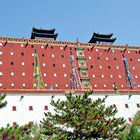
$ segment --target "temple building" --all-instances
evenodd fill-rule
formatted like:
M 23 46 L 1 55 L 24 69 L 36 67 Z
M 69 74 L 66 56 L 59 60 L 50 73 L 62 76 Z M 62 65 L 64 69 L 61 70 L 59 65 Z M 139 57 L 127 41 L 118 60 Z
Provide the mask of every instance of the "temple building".
M 64 94 L 71 92 L 74 94 L 81 94 L 86 90 L 93 90 L 94 92 L 91 97 L 93 100 L 107 96 L 106 105 L 111 105 L 118 110 L 117 117 L 124 117 L 129 122 L 131 122 L 135 114 L 140 108 L 140 46 L 114 45 L 116 38 L 112 38 L 113 34 L 105 34 L 93 33 L 93 35 L 88 43 L 59 41 L 56 40 L 58 35 L 54 29 L 49 30 L 34 28 L 32 30 L 30 39 L 20 38 L 0 37 L 0 93 L 7 94 L 6 99 L 8 101 L 8 105 L 4 108 L 0 110 L 0 127 L 9 123 L 11 125 L 20 124 L 24 124 L 30 121 L 39 122 L 44 116 L 44 111 L 52 111 L 53 109 L 50 103 L 51 96 L 55 95 L 57 99 L 65 99 Z

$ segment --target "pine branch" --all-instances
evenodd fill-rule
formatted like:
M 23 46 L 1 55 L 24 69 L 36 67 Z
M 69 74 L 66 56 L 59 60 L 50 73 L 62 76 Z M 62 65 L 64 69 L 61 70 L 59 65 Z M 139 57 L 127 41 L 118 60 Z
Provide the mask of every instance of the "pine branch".
M 55 138 L 61 134 L 62 135 L 67 139 L 81 139 L 100 138 L 105 138 L 112 139 L 116 137 L 117 138 L 120 131 L 124 126 L 123 124 L 125 123 L 124 119 L 120 118 L 116 118 L 114 117 L 117 112 L 118 111 L 111 106 L 107 107 L 105 107 L 105 101 L 107 97 L 106 97 L 102 99 L 98 98 L 97 100 L 93 101 L 90 97 L 90 95 L 94 92 L 92 91 L 86 91 L 84 95 L 79 95 L 65 94 L 66 98 L 65 102 L 60 100 L 54 101 L 54 97 L 52 98 L 51 103 L 51 104 L 54 108 L 55 114 L 49 113 L 51 112 L 45 113 L 45 118 L 41 121 L 41 125 L 44 130 L 46 135 L 48 135 L 51 139 L 55 134 Z M 67 131 L 68 128 L 71 128 L 71 132 Z M 67 128 L 65 131 L 62 127 L 62 126 L 66 128 Z
M 6 106 L 7 105 L 7 101 L 4 101 L 5 97 L 6 99 L 6 94 L 0 94 L 0 109 Z

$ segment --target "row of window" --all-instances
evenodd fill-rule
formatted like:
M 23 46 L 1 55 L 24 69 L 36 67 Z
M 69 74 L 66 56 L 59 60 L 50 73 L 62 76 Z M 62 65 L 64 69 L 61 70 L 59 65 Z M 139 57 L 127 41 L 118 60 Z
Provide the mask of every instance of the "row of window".
M 97 53 L 100 50 L 96 48 L 95 50 Z M 129 50 L 128 51 L 124 51 L 127 52 L 129 54 L 132 52 Z M 140 51 L 135 51 L 136 54 L 140 53 Z M 114 49 L 111 49 L 113 53 L 116 51 Z M 110 52 L 108 50 L 104 49 L 105 52 Z M 121 53 L 123 53 L 124 52 L 123 50 L 120 50 Z M 89 51 L 89 48 L 88 51 Z M 119 51 L 117 50 L 117 51 Z M 100 49 L 101 50 L 101 49 Z
M 123 77 L 121 75 L 117 75 L 119 76 L 117 77 L 121 79 Z M 102 73 L 101 78 L 105 78 L 105 77 Z M 92 77 L 95 78 L 96 78 L 95 74 L 93 74 Z M 135 78 L 138 79 L 138 75 L 135 75 Z M 113 78 L 113 75 L 110 75 L 110 78 Z
M 11 56 L 15 55 L 14 54 L 14 52 L 10 52 Z M 53 58 L 56 56 L 53 54 L 50 56 Z M 25 53 L 21 52 L 21 55 L 24 56 L 24 54 Z M 64 55 L 62 53 L 61 57 L 64 58 Z M 2 55 L 2 52 L 0 50 L 0 55 Z M 46 56 L 44 55 L 46 54 L 42 54 L 42 57 Z M 34 56 L 34 53 L 32 53 L 32 56 Z
M 51 54 L 51 57 L 54 58 L 56 56 L 53 54 Z M 64 55 L 62 53 L 61 57 L 64 58 Z M 46 56 L 44 55 L 46 54 L 42 54 L 42 57 Z M 34 53 L 32 53 L 33 58 L 34 57 Z
M 12 106 L 12 111 L 17 111 L 17 107 L 16 106 Z M 33 106 L 29 106 L 28 109 L 29 111 L 33 111 Z M 48 110 L 48 106 L 46 104 L 44 107 L 44 110 Z
M 21 62 L 21 65 L 24 66 L 25 66 L 25 62 Z M 42 66 L 45 67 L 46 67 L 46 63 L 42 63 Z M 104 67 L 101 65 L 100 64 L 99 69 L 102 69 Z M 62 67 L 65 68 L 66 66 L 66 64 L 62 64 Z M 54 63 L 51 65 L 54 67 L 56 67 L 56 64 Z M 94 68 L 92 64 L 90 67 L 90 69 L 93 69 Z M 2 63 L 4 62 L 0 61 L 0 65 L 4 64 Z M 132 69 L 135 70 L 136 69 L 133 65 Z M 14 65 L 14 62 L 11 62 L 11 65 Z M 108 66 L 108 69 L 111 69 L 111 66 Z M 116 66 L 116 69 L 119 69 L 119 66 Z M 34 66 L 34 63 L 31 64 Z M 97 69 L 97 66 L 96 67 Z
M 10 52 L 10 55 L 13 56 L 14 54 L 14 52 Z M 21 52 L 21 56 L 24 56 L 24 52 Z M 55 56 L 56 55 L 52 54 L 51 57 L 54 58 Z M 64 58 L 64 55 L 62 53 L 61 57 Z M 91 61 L 91 56 L 89 56 L 88 57 Z M 109 60 L 109 58 L 107 57 L 104 59 Z M 2 51 L 0 51 L 0 55 L 2 55 Z M 46 54 L 42 54 L 42 57 L 46 56 L 44 55 Z M 115 58 L 114 56 L 114 60 L 117 60 L 116 56 Z M 98 61 L 100 58 L 101 57 L 97 57 Z M 32 53 L 32 56 L 34 56 L 34 53 Z M 130 61 L 132 61 L 132 58 L 130 58 Z M 140 59 L 138 59 L 138 62 L 140 62 Z
M 140 103 L 136 103 L 137 108 L 140 108 Z M 116 108 L 117 110 L 117 108 L 116 104 L 113 104 L 112 107 Z M 125 104 L 125 108 L 129 108 L 129 105 L 127 104 Z
M 93 69 L 94 68 L 92 64 L 90 67 L 90 69 Z M 101 64 L 99 67 L 99 69 L 102 69 L 103 68 Z M 111 69 L 111 66 L 108 66 L 108 69 Z M 116 69 L 119 69 L 119 66 L 116 66 Z M 98 66 L 94 67 L 97 68 L 97 67 Z M 134 68 L 135 70 L 135 67 Z
M 121 75 L 117 75 L 119 76 L 117 77 L 121 79 L 123 77 Z M 137 75 L 133 76 L 136 78 L 134 79 L 138 79 L 138 76 Z M 101 78 L 105 78 L 105 77 L 102 73 Z M 95 74 L 93 74 L 92 77 L 95 78 L 96 78 Z M 113 75 L 110 75 L 110 78 L 113 78 Z M 116 75 L 115 74 L 115 76 L 116 76 Z
M 104 48 L 104 52 L 110 52 L 110 50 L 114 53 L 115 51 L 112 47 L 111 49 L 105 49 Z M 126 52 L 129 54 L 132 52 L 130 50 L 124 51 L 125 50 L 120 50 L 121 53 Z M 99 50 L 103 50 L 103 49 L 101 49 L 95 48 L 95 51 L 98 52 Z M 135 51 L 136 54 L 140 53 L 140 51 Z M 90 51 L 92 49 L 87 48 L 87 51 Z M 115 50 L 117 51 L 119 50 Z
M 14 52 L 11 51 L 10 54 L 12 57 L 14 54 Z M 24 52 L 21 52 L 21 56 L 24 56 Z M 53 58 L 56 56 L 53 54 L 50 56 Z M 64 55 L 62 53 L 61 57 L 64 58 Z M 107 60 L 109 60 L 109 57 L 104 58 Z M 2 51 L 0 51 L 0 55 L 2 55 Z M 43 53 L 42 56 L 43 57 L 46 55 Z M 114 56 L 114 60 L 117 60 L 116 56 L 115 58 Z M 101 57 L 97 57 L 98 61 L 100 58 Z M 130 62 L 131 61 L 134 59 L 130 58 Z M 91 59 L 91 56 L 87 57 L 90 59 Z M 140 58 L 139 57 L 138 62 L 140 62 Z M 32 56 L 34 56 L 34 53 L 32 53 Z
M 11 72 L 11 76 L 14 76 L 16 74 L 13 72 Z M 22 72 L 22 76 L 25 76 L 26 75 L 25 72 Z M 46 77 L 48 75 L 45 73 L 43 73 L 43 76 Z M 54 73 L 53 76 L 56 77 L 57 77 L 57 73 Z M 65 73 L 62 75 L 65 77 L 67 77 L 67 74 Z M 4 75 L 2 74 L 4 73 L 0 72 L 0 76 Z
M 25 62 L 21 62 L 21 65 L 24 66 L 25 66 Z M 45 67 L 46 65 L 46 63 L 42 63 L 42 66 Z M 66 67 L 66 64 L 62 64 L 62 67 Z M 101 64 L 99 67 L 101 70 L 103 68 Z M 53 63 L 53 67 L 56 67 L 56 65 L 57 64 Z M 0 65 L 4 64 L 2 63 L 4 62 L 0 61 Z M 93 65 L 92 66 L 91 64 L 90 69 L 93 69 Z M 133 65 L 132 69 L 135 70 L 136 69 Z M 11 62 L 11 65 L 14 65 L 14 62 Z M 111 66 L 108 66 L 108 69 L 111 69 Z M 116 69 L 119 69 L 119 66 L 116 66 Z M 34 66 L 34 63 L 31 64 Z M 96 66 L 96 68 L 97 68 L 97 67 Z
M 26 76 L 26 73 L 24 72 L 20 73 L 23 75 L 21 76 Z M 16 74 L 13 72 L 11 72 L 11 76 L 14 76 Z M 58 76 L 57 73 L 54 73 L 53 76 L 56 77 Z M 119 76 L 117 77 L 121 79 L 123 77 L 121 75 L 117 75 Z M 43 76 L 46 77 L 48 75 L 45 73 L 43 73 Z M 67 74 L 65 73 L 62 75 L 65 77 L 67 77 Z M 102 73 L 101 78 L 105 78 L 105 77 Z M 138 76 L 137 75 L 133 76 L 137 79 L 138 79 Z M 92 77 L 95 78 L 96 78 L 95 74 L 93 74 Z M 2 74 L 4 73 L 0 72 L 0 76 L 4 75 Z M 110 78 L 113 78 L 113 75 L 110 75 Z M 99 76 L 99 75 L 98 74 L 98 76 Z
M 17 107 L 16 106 L 12 106 L 12 111 L 17 111 Z M 44 110 L 48 110 L 48 106 L 46 104 L 44 107 Z M 33 111 L 33 106 L 29 106 L 28 109 Z M 140 108 L 140 103 L 136 103 L 137 108 Z M 113 104 L 112 107 L 116 108 L 117 110 L 117 108 L 116 104 Z M 129 105 L 127 104 L 125 104 L 125 108 L 129 108 Z
M 11 72 L 11 76 L 14 76 L 16 74 L 13 72 Z M 22 76 L 25 76 L 25 72 L 22 72 Z M 0 76 L 4 75 L 2 74 L 4 73 L 0 72 Z
M 91 60 L 93 58 L 90 56 L 88 56 L 89 60 Z M 96 59 L 100 60 L 100 57 L 99 56 L 95 58 L 98 58 Z M 109 57 L 107 57 L 104 59 L 109 60 Z M 140 58 L 138 58 L 137 61 L 140 62 Z M 131 59 L 127 59 L 131 61 L 134 59 L 130 58 Z M 114 56 L 114 60 L 117 60 L 116 56 L 115 58 Z M 110 60 L 112 60 L 111 58 Z M 103 60 L 103 59 L 102 58 L 102 60 Z
M 47 47 L 45 46 L 44 47 L 43 45 L 39 47 L 42 48 L 43 49 Z M 65 50 L 64 47 L 60 47 L 60 50 Z M 23 45 L 25 44 L 21 44 L 21 47 L 27 46 L 25 45 L 27 44 Z M 49 48 L 53 49 L 55 47 L 52 46 Z M 34 48 L 34 45 L 31 45 L 31 48 Z M 38 46 L 36 46 L 38 47 L 40 46 Z
M 97 59 L 100 60 L 100 57 L 98 55 Z M 109 57 L 104 58 L 107 60 L 109 60 Z M 91 61 L 91 56 L 89 56 L 88 57 Z M 115 58 L 114 56 L 114 60 L 117 60 L 116 56 Z M 130 62 L 131 61 L 134 59 L 130 58 Z M 140 62 L 140 58 L 139 57 L 138 62 Z M 111 58 L 111 60 L 112 60 L 112 59 Z
M 98 87 L 97 84 L 94 84 L 93 87 L 97 88 Z M 105 84 L 102 85 L 104 86 L 102 87 L 107 88 L 107 85 Z M 122 89 L 124 86 L 122 83 L 121 85 Z M 115 86 L 113 83 L 112 87 L 114 88 Z M 140 86 L 139 84 L 138 87 Z M 109 86 L 110 88 L 110 85 Z
M 21 65 L 24 66 L 25 66 L 25 62 L 21 62 Z M 45 67 L 46 65 L 46 63 L 42 63 L 42 66 Z M 66 64 L 62 64 L 62 67 L 66 67 Z M 53 63 L 53 67 L 56 67 L 56 65 L 57 64 Z M 2 63 L 4 62 L 0 61 L 0 65 L 4 64 Z M 14 65 L 14 62 L 9 63 L 12 65 Z M 31 64 L 34 66 L 34 63 Z
M 14 54 L 14 52 L 10 52 L 10 55 L 13 56 Z M 21 56 L 24 56 L 24 52 L 21 52 Z M 56 56 L 53 54 L 50 56 L 53 58 Z M 61 57 L 64 58 L 64 54 L 62 54 Z M 0 55 L 2 55 L 2 51 L 0 51 Z M 46 54 L 42 54 L 42 57 L 46 56 L 44 55 Z M 33 58 L 34 57 L 34 53 L 32 53 Z
M 10 83 L 11 87 L 14 87 L 16 85 L 14 83 Z M 24 83 L 22 83 L 22 87 L 26 87 L 26 84 Z M 57 89 L 58 85 L 57 82 L 56 84 L 55 82 L 54 87 L 56 87 Z M 68 88 L 69 87 L 68 84 L 65 84 L 65 87 Z M 0 87 L 4 86 L 2 85 L 4 84 L 0 83 Z M 48 86 L 45 82 L 45 87 L 49 87 Z M 54 86 L 50 86 L 51 90 L 53 87 Z M 38 85 L 34 84 L 35 87 Z
M 134 85 L 135 89 L 136 87 L 140 88 L 140 85 Z M 93 87 L 97 88 L 98 87 L 97 84 L 94 84 Z M 102 87 L 107 88 L 107 85 L 105 84 L 102 85 L 104 86 Z M 124 88 L 124 85 L 123 84 L 119 85 L 123 88 Z M 115 86 L 113 83 L 112 87 L 114 88 Z M 99 86 L 100 86 L 100 85 L 99 84 Z M 109 85 L 109 87 L 110 87 L 110 86 Z
M 17 107 L 16 106 L 12 106 L 12 111 L 17 111 Z M 28 110 L 33 111 L 33 106 L 29 106 L 28 109 Z M 48 110 L 48 106 L 46 104 L 44 107 L 44 110 Z M 140 108 L 140 103 L 136 103 L 136 107 L 139 108 Z M 124 105 L 125 108 L 129 108 L 129 105 L 127 104 Z M 112 107 L 116 108 L 117 110 L 117 108 L 116 104 L 113 104 Z

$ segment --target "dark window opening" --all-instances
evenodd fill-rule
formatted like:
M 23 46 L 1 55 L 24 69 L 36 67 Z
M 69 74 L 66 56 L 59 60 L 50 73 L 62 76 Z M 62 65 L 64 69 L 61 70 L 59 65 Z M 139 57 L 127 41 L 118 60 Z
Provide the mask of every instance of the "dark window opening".
M 115 57 L 114 60 L 117 60 Z
M 14 65 L 14 62 L 11 62 L 11 65 Z
M 140 108 L 140 104 L 138 102 L 137 104 L 137 108 Z
M 105 50 L 104 50 L 105 52 L 107 51 Z
M 55 65 L 57 64 L 53 64 L 53 67 L 57 66 Z
M 51 48 L 52 49 L 53 49 L 52 45 Z
M 16 106 L 13 106 L 12 109 L 14 111 L 16 111 Z
M 117 108 L 115 103 L 114 105 L 113 103 L 112 107 L 115 108 Z
M 130 58 L 130 61 L 132 61 L 132 58 Z
M 61 55 L 62 58 L 64 58 L 64 55 Z
M 98 61 L 100 58 L 101 57 L 97 57 Z
M 34 48 L 34 45 L 31 45 L 31 48 Z
M 88 49 L 87 49 L 88 51 L 90 50 Z
M 43 57 L 46 55 L 42 54 L 42 58 Z
M 125 108 L 129 108 L 128 104 L 125 104 Z
M 32 64 L 34 67 L 34 62 Z
M 16 126 L 17 124 L 17 122 L 13 122 L 13 126 Z
M 137 50 L 135 53 L 137 54 Z
M 46 106 L 48 105 L 44 106 L 44 110 L 48 110 L 48 106 Z
M 132 118 L 128 118 L 129 122 L 132 122 Z
M 21 55 L 24 56 L 24 54 L 25 53 L 21 52 Z
M 108 65 L 108 69 L 111 69 L 110 65 L 109 67 Z
M 90 67 L 92 70 L 93 66 L 93 65 L 91 65 Z
M 32 111 L 33 109 L 33 107 L 31 106 L 29 106 L 29 111 Z

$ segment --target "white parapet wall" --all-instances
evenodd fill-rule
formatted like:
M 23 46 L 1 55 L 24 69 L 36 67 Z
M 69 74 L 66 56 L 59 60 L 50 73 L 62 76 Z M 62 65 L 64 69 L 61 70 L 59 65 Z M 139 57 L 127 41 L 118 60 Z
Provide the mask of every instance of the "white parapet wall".
M 9 123 L 10 125 L 17 124 L 22 125 L 29 122 L 29 121 L 33 121 L 39 123 L 42 119 L 44 116 L 44 112 L 50 111 L 53 112 L 53 108 L 50 104 L 52 94 L 38 94 L 40 95 L 34 94 L 36 95 L 30 94 L 26 94 L 22 96 L 24 96 L 21 100 L 22 95 L 20 94 L 12 95 L 14 94 L 9 94 L 6 96 L 6 100 L 8 103 L 6 107 L 2 109 L 0 109 L 0 127 L 5 126 Z M 140 111 L 140 95 L 131 95 L 133 96 L 127 95 L 115 95 L 111 94 L 113 95 L 109 95 L 106 100 L 106 106 L 112 105 L 118 109 L 118 113 L 117 113 L 116 117 L 123 117 L 125 118 L 127 122 L 131 122 L 135 114 L 139 109 Z M 97 94 L 99 95 L 91 95 L 91 98 L 94 100 L 105 97 L 105 95 Z M 60 95 L 56 94 L 57 95 L 53 94 L 54 95 L 56 100 L 60 98 L 61 100 L 65 100 L 65 95 L 61 94 Z

